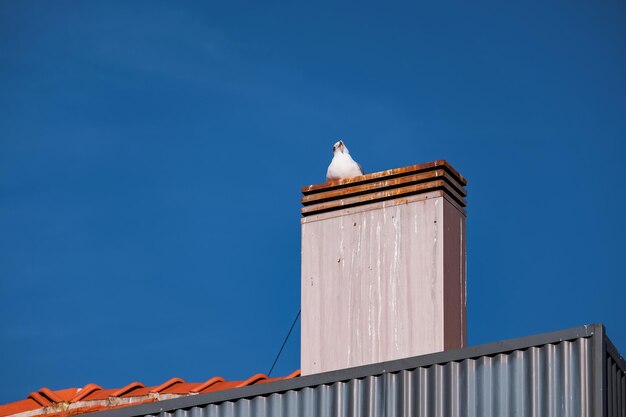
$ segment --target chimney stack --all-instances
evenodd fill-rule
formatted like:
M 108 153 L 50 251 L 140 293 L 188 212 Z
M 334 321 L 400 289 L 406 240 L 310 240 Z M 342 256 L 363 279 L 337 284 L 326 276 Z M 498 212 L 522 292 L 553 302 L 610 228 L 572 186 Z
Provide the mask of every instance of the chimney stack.
M 465 287 L 466 270 L 465 245 L 465 178 L 446 162 L 441 160 L 302 188 L 302 259 L 301 280 L 302 302 L 301 375 L 307 375 L 464 347 L 466 342 Z

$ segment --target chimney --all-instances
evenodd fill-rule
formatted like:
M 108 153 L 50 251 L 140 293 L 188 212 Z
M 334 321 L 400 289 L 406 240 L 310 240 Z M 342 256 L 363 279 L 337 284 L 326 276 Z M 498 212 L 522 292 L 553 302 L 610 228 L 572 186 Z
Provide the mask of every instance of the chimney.
M 307 375 L 464 347 L 466 342 L 466 323 L 465 282 L 466 275 L 465 238 L 465 179 L 444 160 L 432 162 L 304 187 L 301 213 L 302 244 L 301 277 L 302 305 L 301 363 L 302 375 Z

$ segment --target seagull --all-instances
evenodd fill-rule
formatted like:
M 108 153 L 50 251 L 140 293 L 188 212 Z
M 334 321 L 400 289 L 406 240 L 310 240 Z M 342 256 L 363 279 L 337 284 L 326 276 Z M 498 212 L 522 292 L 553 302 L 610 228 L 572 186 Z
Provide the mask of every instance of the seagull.
M 363 170 L 360 164 L 353 160 L 349 153 L 348 149 L 345 145 L 342 140 L 340 140 L 334 144 L 333 149 L 334 156 L 328 168 L 326 176 L 327 181 L 329 181 L 363 175 Z

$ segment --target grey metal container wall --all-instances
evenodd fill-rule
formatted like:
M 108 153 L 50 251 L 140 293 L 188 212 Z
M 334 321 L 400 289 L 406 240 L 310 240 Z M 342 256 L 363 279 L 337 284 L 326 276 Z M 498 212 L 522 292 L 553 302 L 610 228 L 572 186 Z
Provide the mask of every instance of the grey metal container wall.
M 606 336 L 603 325 L 590 325 L 556 332 L 342 370 L 236 389 L 181 398 L 97 413 L 99 417 L 306 417 L 439 416 L 443 417 L 466 416 L 486 417 L 523 416 L 593 416 L 626 417 L 626 363 Z

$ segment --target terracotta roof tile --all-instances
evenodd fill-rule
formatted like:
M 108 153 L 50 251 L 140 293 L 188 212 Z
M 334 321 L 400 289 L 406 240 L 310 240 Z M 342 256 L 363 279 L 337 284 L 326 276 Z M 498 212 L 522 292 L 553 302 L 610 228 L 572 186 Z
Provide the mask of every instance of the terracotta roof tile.
M 225 382 L 225 380 L 221 377 L 213 377 L 196 387 L 189 391 L 192 393 L 203 393 L 213 385 Z
M 105 389 L 95 384 L 88 384 L 82 388 L 72 388 L 60 390 L 51 390 L 47 388 L 42 388 L 36 392 L 30 393 L 26 399 L 0 406 L 0 417 L 33 417 L 37 416 L 56 417 L 70 417 L 86 413 L 122 407 L 184 396 L 200 394 L 293 378 L 300 376 L 300 371 L 296 371 L 284 377 L 270 378 L 263 374 L 256 374 L 243 381 L 229 381 L 217 376 L 198 383 L 187 382 L 180 378 L 172 378 L 157 386 L 147 387 L 139 382 L 133 382 L 121 388 Z
M 97 391 L 102 391 L 102 387 L 99 386 L 95 384 L 88 384 L 80 390 L 78 390 L 77 394 L 72 398 L 71 398 L 70 402 L 76 402 L 82 400 L 88 396 L 92 395 L 93 394 Z
M 108 396 L 117 397 L 127 396 L 131 396 L 133 392 L 134 391 L 140 388 L 145 388 L 145 385 L 139 382 L 133 382 L 125 386 L 110 393 Z

